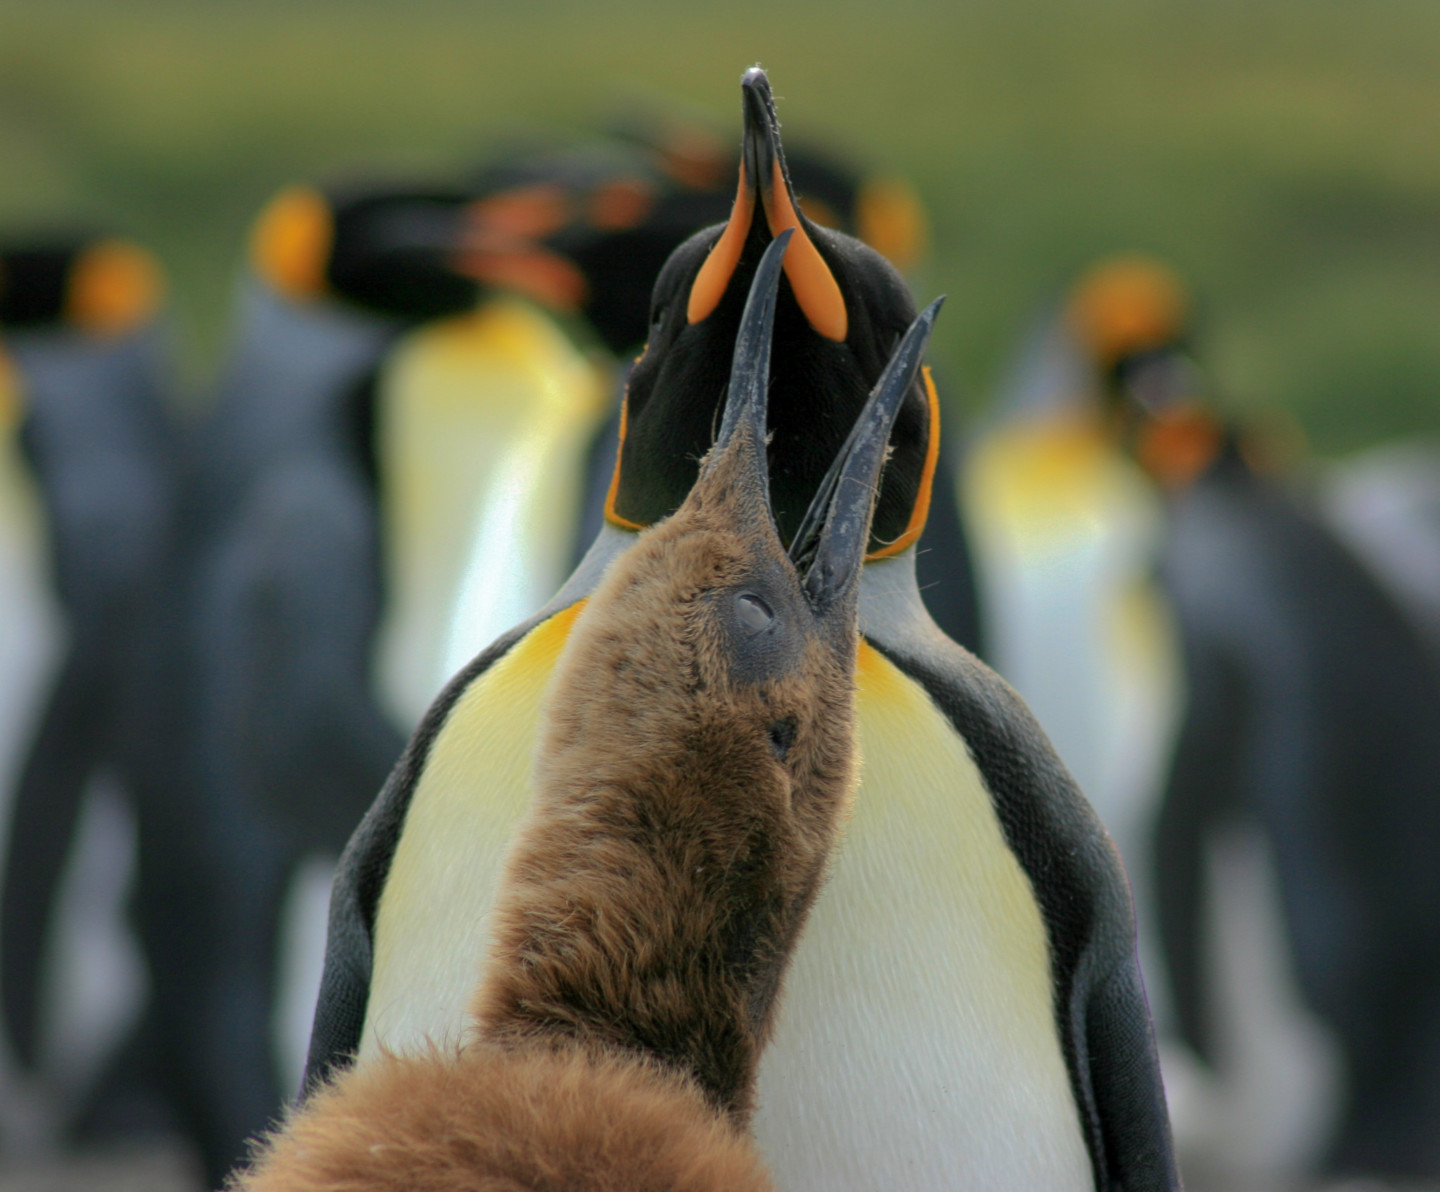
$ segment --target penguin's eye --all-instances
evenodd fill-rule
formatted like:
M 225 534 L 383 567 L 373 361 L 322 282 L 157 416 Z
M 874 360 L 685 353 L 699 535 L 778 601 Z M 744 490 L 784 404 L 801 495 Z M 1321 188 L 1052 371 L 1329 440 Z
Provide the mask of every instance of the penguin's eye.
M 796 733 L 796 724 L 793 718 L 786 718 L 770 725 L 767 731 L 767 735 L 772 749 L 778 759 L 784 761 L 794 741 Z
M 737 618 L 742 628 L 751 636 L 761 633 L 771 625 L 775 619 L 773 611 L 760 597 L 751 593 L 744 593 L 737 597 L 736 602 Z

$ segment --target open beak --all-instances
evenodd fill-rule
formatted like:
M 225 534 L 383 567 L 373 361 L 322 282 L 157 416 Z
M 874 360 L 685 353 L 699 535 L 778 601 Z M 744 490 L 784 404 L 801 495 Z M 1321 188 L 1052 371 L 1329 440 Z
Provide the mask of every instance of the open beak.
M 739 327 L 723 415 L 715 443 L 701 465 L 694 492 L 704 490 L 712 483 L 740 484 L 769 523 L 771 534 L 775 533 L 769 501 L 769 473 L 766 453 L 768 390 L 773 324 L 783 262 L 793 234 L 787 230 L 775 238 L 764 252 L 751 285 Z
M 895 419 L 907 393 L 915 382 L 938 312 L 944 301 L 943 295 L 930 304 L 911 324 L 870 395 L 840 453 L 825 476 L 791 544 L 789 555 L 801 576 L 804 591 L 816 613 L 823 614 L 854 589 L 866 555 L 873 509 Z
M 812 609 L 821 616 L 853 592 L 866 556 L 874 505 L 894 423 L 906 396 L 913 387 L 944 296 L 931 303 L 911 324 L 872 391 L 839 454 L 820 484 L 788 552 Z M 714 446 L 704 459 L 691 499 L 704 500 L 712 484 L 743 491 L 743 504 L 775 534 L 770 502 L 766 447 L 768 386 L 773 325 L 780 275 L 798 237 L 789 229 L 783 229 L 766 249 L 753 279 L 741 319 L 723 416 Z
M 698 323 L 713 312 L 730 286 L 758 215 L 771 236 L 793 228 L 794 240 L 784 262 L 784 270 L 798 304 L 817 334 L 841 343 L 848 335 L 848 312 L 838 283 L 815 245 L 810 226 L 798 210 L 783 155 L 772 93 L 765 72 L 758 67 L 748 70 L 742 78 L 744 133 L 737 195 L 729 221 L 694 280 L 688 300 L 687 316 L 690 323 Z

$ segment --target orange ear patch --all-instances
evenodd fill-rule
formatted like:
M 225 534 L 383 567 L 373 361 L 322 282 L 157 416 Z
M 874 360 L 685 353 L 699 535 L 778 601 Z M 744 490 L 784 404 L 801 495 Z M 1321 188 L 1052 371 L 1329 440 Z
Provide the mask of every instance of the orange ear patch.
M 300 185 L 277 193 L 256 222 L 251 238 L 251 260 L 256 272 L 288 298 L 317 298 L 325 292 L 325 268 L 328 264 L 336 230 L 329 206 L 320 192 Z
M 1107 366 L 1129 354 L 1162 346 L 1182 333 L 1189 316 L 1187 294 L 1177 274 L 1163 263 L 1139 256 L 1126 256 L 1103 262 L 1086 273 L 1074 287 L 1066 313 L 1071 326 L 1102 364 Z
M 538 184 L 505 191 L 472 203 L 467 210 L 474 222 L 487 233 L 525 240 L 543 239 L 567 224 L 571 218 L 570 203 L 564 191 L 554 184 Z
M 488 285 L 522 294 L 557 312 L 572 313 L 580 308 L 588 295 L 588 284 L 581 270 L 565 257 L 538 247 L 509 250 L 475 250 L 458 254 L 455 259 L 455 269 Z
M 879 252 L 903 272 L 914 266 L 925 252 L 928 239 L 928 225 L 924 209 L 914 191 L 900 179 L 874 179 L 864 183 L 856 200 L 856 220 L 858 237 Z
M 910 518 L 905 529 L 897 539 L 866 555 L 867 561 L 895 556 L 917 541 L 925 527 L 931 503 L 940 445 L 940 406 L 931 371 L 928 365 L 921 370 L 930 413 L 929 434 L 921 479 Z
M 598 187 L 588 199 L 588 218 L 593 227 L 609 231 L 620 231 L 638 226 L 654 206 L 654 196 L 651 188 L 638 179 L 618 179 Z
M 766 200 L 766 215 L 772 234 L 777 236 L 788 227 L 796 230 L 785 256 L 784 269 L 799 304 L 814 329 L 821 335 L 838 342 L 843 342 L 848 332 L 848 313 L 838 284 L 801 222 L 791 201 L 780 164 L 777 160 L 774 164 L 773 190 Z
M 1178 410 L 1150 422 L 1141 429 L 1136 447 L 1137 458 L 1141 465 L 1165 487 L 1175 489 L 1186 487 L 1213 461 L 1220 449 L 1222 438 L 1220 426 L 1207 412 L 1193 408 Z
M 738 191 L 729 221 L 692 283 L 687 309 L 687 321 L 692 324 L 699 322 L 710 315 L 718 305 L 726 290 L 737 266 L 754 214 L 753 198 L 747 183 L 745 165 L 740 165 Z M 789 251 L 795 247 L 793 240 Z
M 303 186 L 283 190 L 266 208 L 255 225 L 251 241 L 252 267 L 279 292 L 294 299 L 310 299 L 322 295 L 326 288 L 325 276 L 334 236 L 333 218 L 328 203 L 318 191 Z
M 135 329 L 150 319 L 158 309 L 164 290 L 163 273 L 152 255 L 138 246 L 119 240 L 106 240 L 98 243 L 85 250 L 71 267 L 66 294 L 66 318 L 72 324 L 95 334 L 119 335 Z

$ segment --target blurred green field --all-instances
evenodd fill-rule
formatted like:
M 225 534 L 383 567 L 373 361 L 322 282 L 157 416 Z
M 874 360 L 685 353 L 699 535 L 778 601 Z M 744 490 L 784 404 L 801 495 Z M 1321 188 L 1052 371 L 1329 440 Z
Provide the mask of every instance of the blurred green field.
M 345 166 L 445 170 L 468 165 L 493 138 L 517 127 L 595 128 L 628 96 L 675 97 L 738 131 L 738 73 L 757 60 L 771 70 L 788 133 L 830 144 L 914 180 L 933 215 L 935 247 L 918 289 L 951 294 L 935 353 L 969 407 L 978 406 L 1034 306 L 1096 254 L 1136 247 L 1168 255 L 1193 278 L 1205 301 L 1203 350 L 1222 393 L 1237 407 L 1283 407 L 1300 417 L 1318 451 L 1336 453 L 1398 434 L 1440 430 L 1440 7 L 1424 0 L 1143 3 L 1122 0 L 659 3 L 326 0 L 0 0 L 0 228 L 93 216 L 153 245 L 171 268 L 193 376 L 202 379 L 221 349 L 231 279 L 250 217 L 277 185 Z

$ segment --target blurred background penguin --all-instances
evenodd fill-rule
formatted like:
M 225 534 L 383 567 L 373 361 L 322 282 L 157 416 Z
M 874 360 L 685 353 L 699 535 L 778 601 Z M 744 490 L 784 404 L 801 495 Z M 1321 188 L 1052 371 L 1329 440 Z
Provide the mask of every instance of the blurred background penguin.
M 171 1001 L 193 965 L 176 951 L 178 896 L 195 899 L 184 810 L 168 805 L 153 768 L 163 650 L 154 608 L 169 559 L 177 446 L 169 409 L 174 390 L 160 268 L 150 253 L 124 240 L 74 233 L 15 240 L 0 248 L 0 462 L 4 659 L 0 680 L 0 785 L 7 828 L 0 917 L 0 979 L 10 1062 L 7 1137 L 12 1146 L 62 1131 L 116 1128 L 110 1117 L 163 1073 L 153 1015 L 138 1031 L 147 1042 L 114 1054 L 116 1035 L 131 1029 L 148 986 L 153 1009 Z M 116 921 L 133 882 L 133 916 L 149 970 L 125 946 Z
M 463 192 L 357 186 L 342 190 L 290 189 L 262 214 L 252 240 L 252 267 L 242 281 L 239 325 L 213 410 L 200 431 L 193 474 L 198 516 L 190 649 L 195 693 L 193 778 L 224 876 L 207 992 L 213 1126 L 204 1144 L 212 1179 L 218 1181 L 298 1082 L 315 984 L 329 868 L 388 772 L 421 705 L 443 681 L 438 662 L 468 536 L 484 505 L 485 489 L 509 463 L 511 486 L 535 488 L 536 480 L 515 468 L 556 469 L 556 485 L 579 473 L 587 426 L 604 415 L 605 378 L 549 316 L 525 300 L 490 294 L 449 264 L 467 200 Z M 565 564 L 571 549 L 560 533 L 531 537 L 520 532 L 514 541 L 517 569 L 551 551 Z M 513 448 L 524 433 L 562 438 L 560 447 L 543 441 L 518 463 Z M 280 932 L 288 900 L 292 938 Z M 508 512 L 523 526 L 523 500 Z
M 1224 1181 L 1292 1179 L 1307 1170 L 1435 1179 L 1436 1061 L 1428 1049 L 1440 985 L 1430 959 L 1440 938 L 1440 892 L 1419 842 L 1436 838 L 1440 684 L 1424 634 L 1423 606 L 1409 614 L 1328 525 L 1314 490 L 1327 494 L 1332 519 L 1358 528 L 1367 514 L 1393 531 L 1374 553 L 1410 534 L 1423 567 L 1426 527 L 1417 447 L 1402 497 L 1370 496 L 1364 463 L 1330 477 L 1306 468 L 1286 436 L 1226 419 L 1191 355 L 1192 302 L 1177 274 L 1160 262 L 1134 255 L 1097 264 L 1031 338 L 999 422 L 973 449 L 967 488 L 995 663 L 1025 694 L 1073 768 L 1094 775 L 1086 788 L 1129 862 L 1179 1138 L 1193 1172 Z M 1417 589 L 1414 564 L 1388 582 L 1395 593 Z M 1386 468 L 1392 487 L 1407 474 Z

